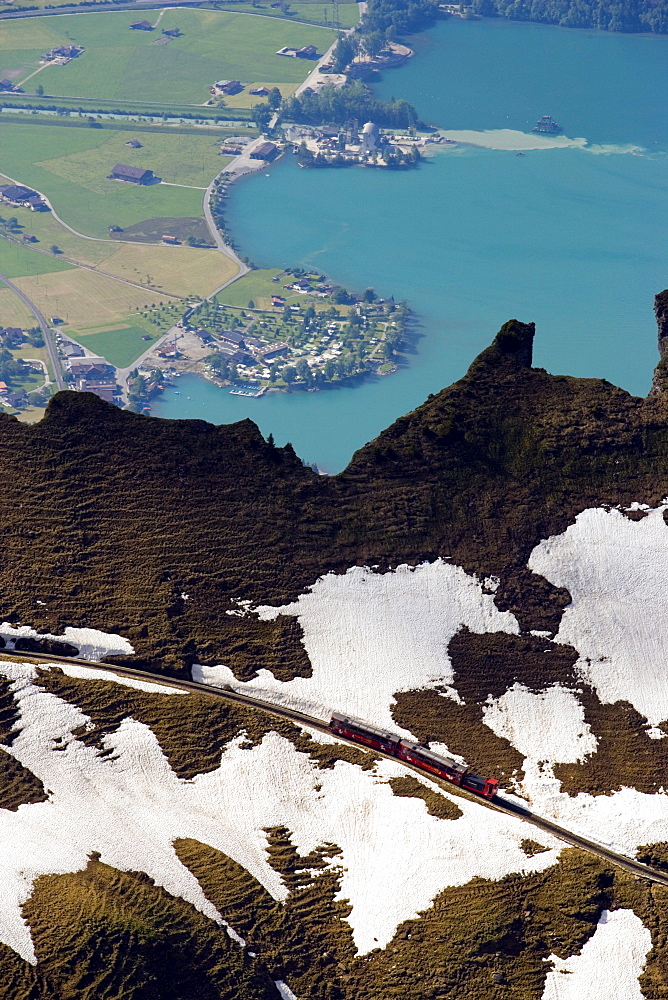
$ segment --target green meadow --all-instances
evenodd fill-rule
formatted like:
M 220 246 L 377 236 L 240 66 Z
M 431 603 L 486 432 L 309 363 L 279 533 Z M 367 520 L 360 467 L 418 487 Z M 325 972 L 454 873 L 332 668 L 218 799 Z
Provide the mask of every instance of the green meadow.
M 128 366 L 157 340 L 160 334 L 154 332 L 150 333 L 151 340 L 147 341 L 143 339 L 148 334 L 146 329 L 138 326 L 127 326 L 98 333 L 81 335 L 80 341 L 86 348 L 105 357 L 114 366 L 123 368 Z
M 73 265 L 44 253 L 40 253 L 10 241 L 5 238 L 0 238 L 0 272 L 10 279 L 19 277 L 40 275 L 72 269 Z
M 56 45 L 75 43 L 85 46 L 84 53 L 64 66 L 48 66 L 25 82 L 26 93 L 41 85 L 47 94 L 57 96 L 152 102 L 201 105 L 209 98 L 208 86 L 218 79 L 238 79 L 243 82 L 270 81 L 277 83 L 300 83 L 314 65 L 311 61 L 276 56 L 279 47 L 313 44 L 323 53 L 336 37 L 330 29 L 260 15 L 180 8 L 161 11 L 149 10 L 39 17 L 0 22 L 0 65 L 3 75 L 13 74 L 19 83 L 38 67 L 40 54 Z M 131 29 L 129 24 L 141 18 L 157 24 L 153 32 Z M 178 27 L 182 37 L 166 40 L 161 30 Z
M 116 130 L 73 128 L 26 124 L 18 127 L 0 121 L 0 172 L 37 189 L 49 197 L 57 213 L 68 225 L 84 235 L 107 238 L 109 225 L 130 226 L 148 219 L 163 217 L 201 217 L 204 188 L 229 160 L 220 156 L 213 135 L 204 133 L 200 136 L 139 131 L 125 132 Z M 167 183 L 143 187 L 106 179 L 116 162 L 149 168 Z M 137 139 L 143 144 L 140 150 L 124 145 L 130 139 Z

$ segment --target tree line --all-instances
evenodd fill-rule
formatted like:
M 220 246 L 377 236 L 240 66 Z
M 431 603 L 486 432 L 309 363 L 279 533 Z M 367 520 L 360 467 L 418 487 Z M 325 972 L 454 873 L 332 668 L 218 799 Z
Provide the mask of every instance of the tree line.
M 580 0 L 472 0 L 472 12 L 485 16 L 498 16 L 516 20 L 540 22 L 574 28 L 590 28 L 619 32 L 637 32 L 668 33 L 668 0 Z
M 354 82 L 345 88 L 327 86 L 317 93 L 306 91 L 298 97 L 293 96 L 283 101 L 282 112 L 289 120 L 310 124 L 330 123 L 343 124 L 353 119 L 363 122 L 372 121 L 383 127 L 392 128 L 409 128 L 419 124 L 417 113 L 414 107 L 405 100 L 386 102 L 375 98 L 361 82 Z

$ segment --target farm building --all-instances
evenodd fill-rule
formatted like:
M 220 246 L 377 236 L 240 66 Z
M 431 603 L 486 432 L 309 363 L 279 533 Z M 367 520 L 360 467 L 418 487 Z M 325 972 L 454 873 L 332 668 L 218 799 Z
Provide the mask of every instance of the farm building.
M 264 142 L 259 146 L 250 154 L 250 158 L 257 160 L 272 161 L 278 153 L 278 147 L 273 142 Z
M 276 54 L 284 56 L 296 58 L 315 59 L 320 58 L 315 45 L 307 45 L 300 48 L 287 46 L 286 46 L 278 50 Z
M 127 141 L 125 145 L 135 149 L 142 148 L 142 144 L 138 140 L 133 138 Z
M 6 203 L 18 206 L 27 206 L 33 198 L 39 198 L 37 192 L 22 185 L 4 185 L 0 187 L 0 199 Z
M 28 199 L 28 206 L 31 211 L 48 211 L 49 207 L 46 201 L 40 195 L 34 195 Z
M 31 234 L 23 233 L 22 236 L 22 241 L 32 243 L 39 242 L 37 237 Z
M 0 90 L 5 91 L 11 91 L 14 85 L 11 80 L 5 78 L 5 79 L 0 80 Z
M 266 87 L 263 86 L 250 89 L 249 93 L 254 96 L 268 96 L 270 90 Z
M 169 245 L 179 245 L 180 243 L 176 236 L 172 235 L 164 234 L 160 237 L 163 243 Z
M 55 61 L 61 64 L 64 64 L 72 59 L 78 57 L 84 50 L 84 46 L 73 45 L 67 45 L 57 46 L 42 55 L 41 60 L 45 62 Z
M 162 34 L 170 38 L 176 38 L 180 36 L 181 32 L 179 28 L 171 28 L 167 29 L 162 29 Z
M 149 21 L 145 20 L 141 20 L 130 24 L 130 28 L 136 30 L 153 31 L 153 25 Z
M 119 163 L 115 165 L 108 177 L 110 179 L 120 180 L 140 185 L 144 185 L 153 181 L 154 177 L 152 170 L 127 165 Z
M 244 88 L 239 80 L 221 80 L 214 83 L 210 89 L 211 93 L 215 95 L 221 94 L 231 96 L 240 93 Z

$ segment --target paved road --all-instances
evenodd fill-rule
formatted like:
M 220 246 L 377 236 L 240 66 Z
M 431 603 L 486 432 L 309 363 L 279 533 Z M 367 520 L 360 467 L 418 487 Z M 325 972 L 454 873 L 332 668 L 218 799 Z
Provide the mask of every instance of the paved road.
M 227 687 L 217 687 L 190 680 L 179 680 L 129 667 L 123 667 L 101 662 L 92 663 L 84 659 L 55 656 L 27 651 L 12 651 L 5 649 L 0 652 L 0 657 L 13 656 L 26 661 L 44 661 L 55 664 L 59 662 L 73 664 L 79 667 L 107 670 L 119 676 L 137 679 L 223 699 L 237 703 L 281 717 L 311 729 L 333 735 L 326 722 L 288 708 L 254 698 Z M 558 825 L 499 795 L 492 800 L 488 800 L 436 778 L 430 774 L 429 778 L 450 793 L 461 795 L 481 806 L 491 808 L 516 817 L 551 834 L 564 842 L 593 854 L 633 875 L 668 887 L 668 874 L 641 863 L 618 853 L 605 846 Z M 424 772 L 401 760 L 402 765 L 424 777 Z M 359 745 L 336 734 L 335 738 L 341 742 L 349 743 L 359 749 Z M 373 749 L 375 753 L 395 761 L 395 757 Z
M 15 292 L 31 311 L 37 320 L 42 332 L 52 365 L 57 388 L 62 391 L 67 388 L 63 375 L 56 349 L 52 336 L 51 331 L 44 317 L 31 300 L 8 278 L 4 274 L 0 273 L 0 280 L 4 282 L 11 290 Z

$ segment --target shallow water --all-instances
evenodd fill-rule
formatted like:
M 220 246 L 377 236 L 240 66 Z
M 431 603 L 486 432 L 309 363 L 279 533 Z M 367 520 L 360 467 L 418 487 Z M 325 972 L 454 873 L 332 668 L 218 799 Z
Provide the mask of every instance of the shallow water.
M 157 416 L 206 418 L 220 424 L 249 416 L 280 443 L 291 440 L 301 457 L 332 473 L 344 467 L 353 452 L 395 419 L 458 377 L 504 321 L 512 317 L 537 323 L 535 363 L 555 373 L 604 377 L 638 394 L 646 393 L 656 359 L 656 333 L 652 312 L 653 294 L 668 285 L 665 190 L 668 179 L 667 120 L 662 103 L 668 81 L 668 38 L 610 35 L 493 21 L 464 22 L 454 19 L 415 39 L 416 57 L 401 69 L 388 72 L 377 90 L 413 101 L 425 120 L 451 129 L 529 128 L 539 115 L 549 113 L 562 123 L 567 136 L 587 138 L 599 151 L 575 148 L 532 151 L 520 158 L 513 152 L 461 146 L 440 151 L 409 173 L 360 170 L 303 171 L 288 157 L 270 171 L 241 181 L 230 199 L 228 217 L 240 245 L 260 265 L 312 264 L 357 291 L 371 284 L 382 294 L 409 299 L 420 317 L 419 339 L 407 369 L 356 387 L 243 399 L 195 378 L 180 379 L 179 396 L 169 391 L 153 409 Z M 641 152 L 600 152 L 600 147 L 642 147 Z

